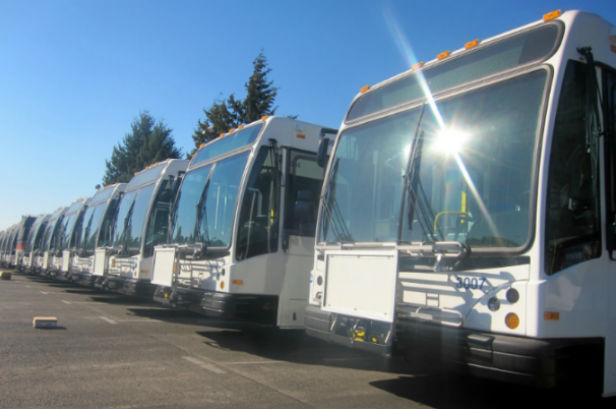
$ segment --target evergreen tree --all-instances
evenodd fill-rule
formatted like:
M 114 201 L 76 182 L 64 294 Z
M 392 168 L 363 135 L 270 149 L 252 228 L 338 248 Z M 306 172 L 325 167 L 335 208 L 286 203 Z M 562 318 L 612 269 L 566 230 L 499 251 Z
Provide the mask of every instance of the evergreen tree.
M 170 158 L 179 158 L 181 153 L 175 146 L 175 142 L 171 134 L 171 129 L 161 122 L 156 122 L 146 110 L 140 114 L 131 124 L 131 132 L 125 135 L 122 142 L 114 146 L 110 160 L 106 160 L 106 171 L 102 181 L 104 185 L 120 182 L 127 182 L 133 177 L 134 173 L 143 169 L 149 165 Z
M 242 104 L 242 119 L 243 123 L 249 123 L 259 119 L 265 115 L 274 115 L 276 108 L 274 106 L 275 99 L 277 95 L 278 89 L 273 86 L 273 81 L 268 81 L 267 76 L 272 70 L 267 65 L 267 61 L 262 50 L 253 62 L 253 72 L 245 86 L 247 93 L 246 97 Z
M 245 86 L 246 96 L 244 100 L 237 100 L 233 93 L 227 98 L 213 103 L 209 109 L 204 109 L 205 121 L 198 120 L 197 128 L 192 136 L 195 143 L 195 147 L 199 147 L 201 143 L 207 142 L 241 124 L 247 124 L 259 119 L 265 115 L 274 115 L 276 110 L 274 104 L 278 89 L 273 86 L 273 81 L 269 81 L 267 77 L 271 71 L 262 50 L 253 62 L 253 72 Z

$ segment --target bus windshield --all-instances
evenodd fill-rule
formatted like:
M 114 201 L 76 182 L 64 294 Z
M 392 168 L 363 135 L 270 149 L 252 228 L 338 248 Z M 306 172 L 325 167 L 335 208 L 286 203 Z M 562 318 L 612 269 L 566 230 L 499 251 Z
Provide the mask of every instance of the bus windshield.
M 141 240 L 143 233 L 143 229 L 150 200 L 155 188 L 156 184 L 150 184 L 137 190 L 125 194 L 120 203 L 113 236 L 112 247 L 118 249 L 121 253 L 130 255 L 139 254 L 141 247 Z
M 190 171 L 185 176 L 178 197 L 173 216 L 173 225 L 172 242 L 178 244 L 195 244 L 199 243 L 207 247 L 229 247 L 231 240 L 232 228 L 240 182 L 247 162 L 249 151 Z
M 71 236 L 73 232 L 75 224 L 77 221 L 79 215 L 79 211 L 76 211 L 66 217 L 63 221 L 61 229 L 61 235 L 59 238 L 59 244 L 57 249 L 60 250 L 68 249 L 71 244 Z
M 96 243 L 96 236 L 107 202 L 102 202 L 97 205 L 88 207 L 84 215 L 80 238 L 80 242 L 78 246 L 80 249 L 91 252 L 94 250 Z
M 529 210 L 537 143 L 547 71 L 540 69 L 523 75 L 437 101 L 434 105 L 424 104 L 406 111 L 351 128 L 341 134 L 331 166 L 328 187 L 324 201 L 318 241 L 327 243 L 350 242 L 416 242 L 459 241 L 471 247 L 519 248 L 529 241 Z

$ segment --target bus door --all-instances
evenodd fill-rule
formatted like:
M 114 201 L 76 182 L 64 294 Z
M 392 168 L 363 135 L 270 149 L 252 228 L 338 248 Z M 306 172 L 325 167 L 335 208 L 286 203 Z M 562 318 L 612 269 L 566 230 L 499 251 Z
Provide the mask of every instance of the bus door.
M 286 151 L 286 164 L 285 169 L 286 179 L 284 195 L 284 216 L 282 248 L 286 255 L 285 260 L 285 277 L 279 301 L 278 321 L 280 326 L 303 326 L 303 314 L 307 303 L 309 276 L 313 261 L 314 243 L 318 206 L 324 171 L 317 163 L 316 154 L 290 149 Z

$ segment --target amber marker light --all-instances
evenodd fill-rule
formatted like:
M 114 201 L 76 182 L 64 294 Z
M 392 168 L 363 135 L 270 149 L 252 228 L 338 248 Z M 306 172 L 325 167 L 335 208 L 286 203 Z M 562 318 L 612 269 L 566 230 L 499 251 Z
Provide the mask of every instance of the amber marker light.
M 512 329 L 516 329 L 519 325 L 520 324 L 520 320 L 516 313 L 508 313 L 505 318 L 505 322 L 508 328 Z
M 471 49 L 475 47 L 479 44 L 479 40 L 477 39 L 470 41 L 465 44 L 465 48 L 466 50 Z
M 370 89 L 370 85 L 366 85 L 364 86 L 360 89 L 360 93 L 364 93 Z
M 554 11 L 547 13 L 543 15 L 543 21 L 546 22 L 557 18 L 560 17 L 561 13 L 561 11 L 559 10 L 554 10 Z
M 417 62 L 417 63 L 412 65 L 412 67 L 411 67 L 413 71 L 414 71 L 421 68 L 423 66 L 423 62 Z
M 556 321 L 560 319 L 560 315 L 559 312 L 550 311 L 546 311 L 544 314 L 544 319 L 550 321 Z
M 243 280 L 237 279 L 235 279 L 231 282 L 235 285 L 243 285 Z
M 445 51 L 437 55 L 437 59 L 440 60 L 442 60 L 446 58 L 450 55 L 450 51 Z

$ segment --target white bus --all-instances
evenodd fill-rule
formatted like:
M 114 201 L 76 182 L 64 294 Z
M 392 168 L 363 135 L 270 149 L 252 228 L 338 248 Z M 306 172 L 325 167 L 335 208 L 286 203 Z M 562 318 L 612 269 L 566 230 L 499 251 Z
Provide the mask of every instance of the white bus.
M 19 223 L 11 226 L 7 229 L 3 235 L 1 253 L 1 257 L 0 262 L 3 267 L 12 267 L 15 253 L 15 247 L 17 242 L 17 238 L 19 233 Z
M 47 225 L 44 232 L 42 246 L 39 252 L 34 256 L 33 267 L 34 272 L 40 274 L 49 275 L 51 272 L 50 268 L 51 263 L 58 239 L 59 232 L 67 207 L 60 207 L 50 215 Z
M 95 252 L 94 275 L 103 277 L 102 285 L 110 290 L 129 295 L 152 297 L 153 289 L 151 283 L 154 246 L 165 242 L 168 232 L 169 213 L 178 183 L 189 162 L 188 160 L 168 159 L 152 165 L 137 173 L 126 186 L 119 203 L 111 240 L 108 246 L 99 245 Z
M 69 279 L 68 273 L 73 252 L 79 239 L 80 227 L 84 212 L 87 207 L 88 198 L 80 198 L 75 201 L 67 208 L 56 236 L 56 240 L 49 267 L 50 274 L 56 278 L 61 279 Z
M 18 267 L 21 270 L 30 273 L 34 271 L 34 261 L 36 256 L 41 253 L 43 246 L 43 240 L 44 234 L 50 215 L 41 215 L 37 216 L 28 233 L 23 256 L 22 261 Z
M 86 285 L 93 285 L 96 277 L 93 273 L 95 264 L 95 251 L 97 247 L 108 245 L 111 239 L 112 228 L 115 222 L 120 195 L 126 187 L 126 183 L 116 183 L 104 187 L 98 190 L 88 202 L 88 206 L 84 214 L 78 241 L 69 270 L 71 281 Z
M 284 117 L 266 117 L 232 131 L 204 145 L 194 156 L 183 180 L 172 213 L 170 244 L 155 247 L 154 284 L 158 285 L 154 300 L 216 316 L 287 328 L 303 328 L 303 313 L 307 302 L 308 276 L 312 262 L 317 207 L 324 169 L 316 165 L 316 150 L 323 133 L 336 132 L 320 126 Z
M 348 110 L 331 155 L 322 193 L 306 323 L 310 335 L 357 347 L 385 351 L 392 347 L 408 355 L 411 363 L 423 360 L 432 365 L 449 364 L 479 376 L 549 387 L 570 382 L 595 381 L 605 396 L 616 394 L 616 172 L 616 28 L 598 16 L 579 11 L 547 13 L 542 20 L 482 41 L 470 41 L 462 50 L 440 53 L 437 58 L 359 93 Z

